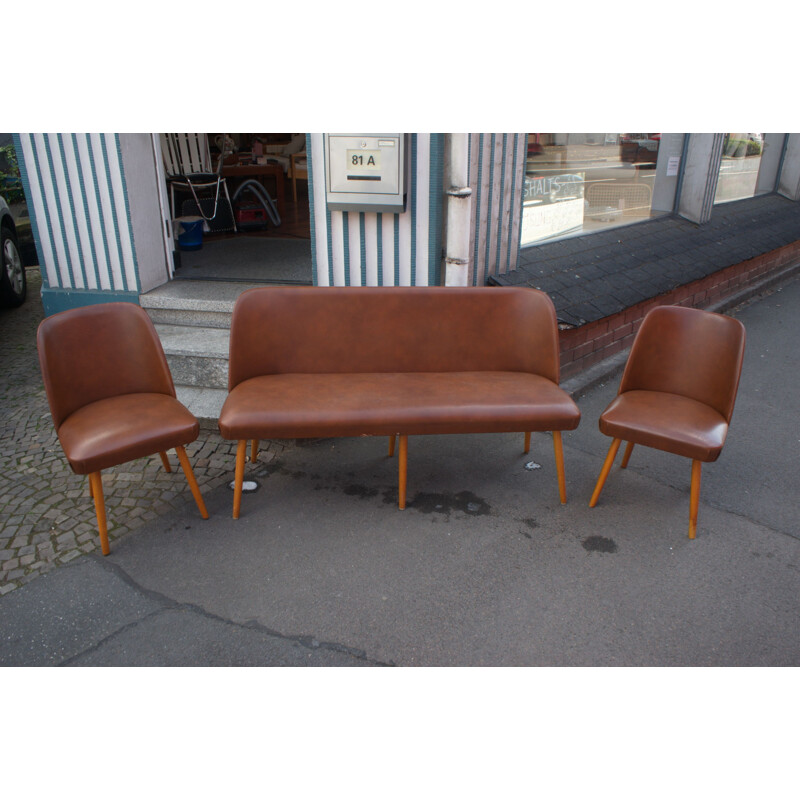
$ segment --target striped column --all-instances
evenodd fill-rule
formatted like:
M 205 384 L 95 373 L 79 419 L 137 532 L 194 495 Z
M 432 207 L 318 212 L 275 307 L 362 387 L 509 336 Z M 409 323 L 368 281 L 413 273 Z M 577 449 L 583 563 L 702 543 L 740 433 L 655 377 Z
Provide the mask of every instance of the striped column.
M 489 276 L 503 273 L 516 268 L 518 261 L 527 134 L 491 133 L 475 133 L 470 135 L 470 187 L 472 191 L 472 207 L 474 216 L 470 246 L 470 265 L 469 284 L 474 285 L 485 285 Z
M 14 135 L 22 179 L 27 198 L 43 279 L 42 299 L 47 315 L 70 307 L 114 300 L 137 300 L 140 287 L 118 136 L 114 134 L 23 134 Z
M 326 204 L 325 187 L 325 160 L 322 133 L 308 135 L 311 230 L 314 283 L 323 286 L 386 286 L 437 285 L 441 283 L 443 188 L 442 181 L 444 136 L 440 134 L 410 134 L 409 142 L 410 175 L 405 212 L 401 214 L 329 211 Z

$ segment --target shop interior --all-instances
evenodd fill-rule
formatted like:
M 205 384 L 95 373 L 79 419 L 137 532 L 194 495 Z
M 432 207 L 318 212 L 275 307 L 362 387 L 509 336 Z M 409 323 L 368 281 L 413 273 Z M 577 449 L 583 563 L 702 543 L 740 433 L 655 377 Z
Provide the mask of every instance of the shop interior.
M 175 279 L 235 281 L 254 283 L 288 283 L 311 284 L 312 278 L 306 135 L 302 133 L 210 133 L 206 134 L 166 134 L 161 137 L 167 171 L 172 216 L 176 223 Z M 207 180 L 188 183 L 181 173 L 209 172 Z M 186 156 L 194 147 L 200 155 L 202 170 Z

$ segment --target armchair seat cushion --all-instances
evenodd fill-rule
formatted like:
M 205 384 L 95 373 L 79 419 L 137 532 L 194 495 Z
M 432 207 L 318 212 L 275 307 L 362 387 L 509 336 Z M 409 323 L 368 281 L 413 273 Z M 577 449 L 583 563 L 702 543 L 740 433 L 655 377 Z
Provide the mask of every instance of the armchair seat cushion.
M 571 398 L 553 382 L 538 375 L 519 372 L 480 372 L 348 373 L 307 374 L 291 373 L 264 375 L 245 380 L 232 389 L 222 409 L 219 424 L 223 437 L 230 439 L 263 438 L 304 438 L 369 435 L 512 432 L 536 430 L 572 430 L 579 425 L 580 412 Z
M 605 435 L 705 462 L 715 461 L 721 452 L 729 426 L 721 414 L 704 403 L 677 394 L 645 390 L 631 390 L 618 395 L 601 416 L 599 422 L 600 431 Z
M 98 400 L 80 408 L 65 419 L 58 430 L 58 436 L 67 459 L 74 471 L 79 474 L 88 474 L 175 447 L 189 444 L 199 436 L 199 422 L 176 398 L 169 395 L 154 393 L 135 393 Z

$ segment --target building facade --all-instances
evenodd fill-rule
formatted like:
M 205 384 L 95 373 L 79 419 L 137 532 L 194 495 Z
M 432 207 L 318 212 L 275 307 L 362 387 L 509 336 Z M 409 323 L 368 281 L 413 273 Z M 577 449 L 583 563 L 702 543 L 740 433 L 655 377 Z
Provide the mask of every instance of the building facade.
M 580 239 L 582 258 L 590 261 L 598 234 L 614 230 L 621 243 L 641 223 L 658 226 L 659 220 L 680 219 L 703 228 L 732 203 L 745 204 L 771 194 L 797 204 L 800 199 L 800 133 L 728 134 L 522 134 L 518 133 L 408 134 L 408 175 L 405 210 L 400 213 L 332 210 L 326 198 L 326 158 L 324 134 L 306 134 L 313 283 L 320 285 L 480 285 L 505 281 L 555 243 Z M 116 300 L 138 302 L 141 295 L 173 279 L 175 242 L 158 134 L 20 134 L 13 134 L 42 270 L 44 307 L 47 314 L 84 304 Z

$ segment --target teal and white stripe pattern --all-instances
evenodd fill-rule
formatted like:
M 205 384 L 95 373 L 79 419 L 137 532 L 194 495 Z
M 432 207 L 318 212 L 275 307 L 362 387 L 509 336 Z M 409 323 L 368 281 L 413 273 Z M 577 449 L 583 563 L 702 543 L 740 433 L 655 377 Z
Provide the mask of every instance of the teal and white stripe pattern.
M 14 135 L 23 181 L 31 206 L 30 211 L 46 288 L 119 292 L 139 292 L 135 250 L 132 235 L 118 136 L 114 134 L 23 134 Z
M 322 133 L 307 135 L 307 150 L 309 154 L 309 184 L 311 188 L 311 234 L 315 284 L 325 286 L 386 286 L 437 285 L 441 279 L 443 181 L 442 175 L 444 134 L 409 134 L 409 152 L 410 166 L 406 210 L 402 214 L 329 211 L 326 205 L 324 139 Z
M 527 135 L 506 133 L 472 133 L 470 137 L 470 186 L 472 190 L 472 207 L 473 219 L 470 249 L 470 271 L 469 282 L 473 285 L 484 285 L 490 275 L 501 274 L 516 268 L 518 262 L 524 174 L 527 151 Z

